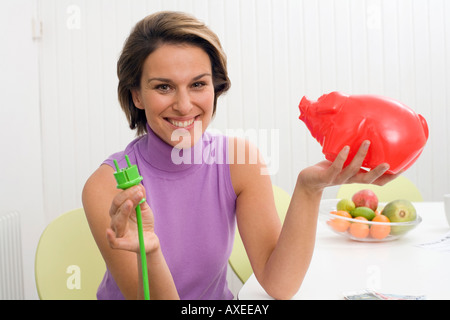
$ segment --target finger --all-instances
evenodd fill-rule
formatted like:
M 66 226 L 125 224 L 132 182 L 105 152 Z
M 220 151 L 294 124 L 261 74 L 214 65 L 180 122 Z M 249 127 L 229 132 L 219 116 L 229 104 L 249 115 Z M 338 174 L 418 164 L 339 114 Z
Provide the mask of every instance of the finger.
M 373 173 L 372 180 L 371 182 L 373 182 L 384 175 L 389 169 L 390 168 L 389 164 L 385 163 L 378 166 L 370 171 L 369 174 Z
M 396 174 L 384 174 L 375 180 L 374 179 L 373 184 L 375 184 L 381 186 L 382 186 L 391 181 L 395 179 L 400 176 L 403 172 L 400 172 Z
M 109 244 L 111 248 L 115 249 L 116 245 L 116 235 L 114 231 L 110 228 L 109 227 L 106 231 L 106 237 Z
M 112 204 L 110 208 L 110 216 L 113 216 L 118 210 L 127 200 L 131 200 L 135 206 L 137 206 L 144 196 L 145 192 L 143 192 L 144 188 L 142 187 L 143 186 L 137 185 L 123 191 L 117 194 L 114 198 L 112 202 Z
M 373 184 L 384 175 L 389 168 L 389 164 L 385 163 L 378 166 L 364 174 L 360 175 L 361 178 L 360 183 Z
M 327 171 L 327 175 L 329 176 L 331 180 L 334 180 L 341 172 L 347 159 L 349 154 L 350 148 L 349 146 L 345 146 L 338 154 L 337 156 L 330 166 Z
M 148 213 L 152 214 L 152 211 L 147 201 L 146 191 L 143 185 L 139 185 L 138 188 L 140 188 L 140 189 L 142 196 L 140 199 L 138 196 L 139 200 L 138 205 L 140 205 L 141 211 L 143 216 L 147 215 Z
M 111 219 L 111 223 L 115 224 L 117 220 L 119 223 L 123 223 L 130 216 L 131 212 L 139 203 L 142 200 L 143 196 L 142 188 L 138 186 L 134 186 L 117 194 L 114 198 L 111 204 L 109 212 Z
M 366 157 L 370 146 L 370 142 L 369 140 L 365 140 L 360 146 L 357 152 L 351 162 L 349 166 L 355 170 L 359 170 L 361 167 L 365 158 Z
M 350 163 L 342 172 L 342 179 L 345 181 L 349 179 L 360 172 L 361 172 L 361 167 L 370 147 L 370 142 L 371 141 L 365 140 L 360 146 L 357 152 Z
M 134 211 L 133 203 L 129 200 L 126 200 L 117 210 L 113 215 L 111 218 L 111 228 L 115 233 L 115 234 L 118 238 L 123 237 L 127 229 L 130 216 Z
M 133 245 L 126 239 L 117 238 L 115 232 L 111 229 L 107 229 L 106 236 L 110 246 L 113 249 L 132 251 L 133 249 Z

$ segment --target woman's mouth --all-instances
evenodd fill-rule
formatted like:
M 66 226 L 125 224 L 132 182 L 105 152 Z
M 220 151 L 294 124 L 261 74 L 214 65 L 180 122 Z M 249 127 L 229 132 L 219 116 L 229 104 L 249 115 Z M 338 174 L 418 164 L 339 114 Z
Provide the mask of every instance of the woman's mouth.
M 169 118 L 166 118 L 167 121 L 174 126 L 178 128 L 186 128 L 191 127 L 197 117 L 194 117 L 194 118 L 183 120 L 177 120 Z

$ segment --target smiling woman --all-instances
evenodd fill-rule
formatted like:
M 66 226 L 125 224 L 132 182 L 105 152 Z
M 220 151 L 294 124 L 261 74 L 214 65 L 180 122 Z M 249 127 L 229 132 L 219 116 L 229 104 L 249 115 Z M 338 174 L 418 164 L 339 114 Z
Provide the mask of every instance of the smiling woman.
M 137 24 L 125 43 L 122 53 L 117 65 L 117 72 L 119 79 L 118 91 L 120 104 L 126 115 L 131 129 L 137 129 L 138 136 L 147 132 L 147 120 L 143 109 L 136 108 L 132 95 L 133 90 L 141 89 L 145 68 L 150 54 L 163 45 L 187 45 L 199 48 L 208 55 L 210 67 L 208 72 L 212 77 L 214 92 L 213 115 L 215 114 L 218 98 L 230 88 L 231 83 L 228 77 L 226 56 L 217 36 L 201 22 L 187 14 L 172 12 L 159 12 L 143 19 Z M 169 89 L 170 79 L 162 78 L 158 88 L 165 90 Z M 153 78 L 147 78 L 147 84 L 153 82 Z M 200 80 L 195 77 L 190 80 Z
M 191 150 L 213 150 L 227 157 L 228 142 L 226 137 L 221 135 L 215 136 L 205 132 L 215 112 L 218 97 L 230 87 L 226 66 L 226 59 L 218 39 L 205 25 L 189 15 L 175 12 L 161 12 L 147 17 L 138 23 L 127 39 L 117 65 L 119 101 L 132 129 L 137 129 L 137 138 L 129 144 L 125 150 L 110 156 L 87 181 L 83 193 L 83 203 L 90 226 L 108 268 L 98 291 L 98 299 L 133 299 L 142 297 L 142 281 L 138 281 L 142 267 L 137 265 L 135 236 L 136 228 L 132 213 L 146 193 L 146 201 L 141 206 L 145 237 L 151 299 L 231 299 L 232 295 L 226 283 L 227 265 L 234 237 L 236 195 L 230 179 L 230 169 L 226 161 L 208 161 L 208 165 L 189 162 L 178 163 L 173 161 L 172 150 L 180 150 L 183 161 Z M 140 172 L 144 179 L 141 186 L 118 192 L 112 178 L 113 159 L 123 159 L 126 153 L 133 164 L 138 164 Z M 172 137 L 181 131 L 192 138 L 184 139 L 182 148 Z
M 290 205 L 282 227 L 275 205 L 271 180 L 258 148 L 244 140 L 206 131 L 214 115 L 218 97 L 229 89 L 230 83 L 227 76 L 225 56 L 217 38 L 205 25 L 189 15 L 173 12 L 162 12 L 150 16 L 139 22 L 126 42 L 118 64 L 119 86 L 119 100 L 132 128 L 137 128 L 138 135 L 125 149 L 108 157 L 88 180 L 83 191 L 83 204 L 93 234 L 106 262 L 107 270 L 98 291 L 98 297 L 103 299 L 142 298 L 141 272 L 148 272 L 151 299 L 232 299 L 232 294 L 227 285 L 227 268 L 237 226 L 255 275 L 268 294 L 278 299 L 288 299 L 297 291 L 303 280 L 312 256 L 320 197 L 325 187 L 343 183 L 362 182 L 383 184 L 392 178 L 382 176 L 385 170 L 382 165 L 367 173 L 359 173 L 368 148 L 362 145 L 348 167 L 342 168 L 349 154 L 344 147 L 333 163 L 325 161 L 305 169 L 299 173 Z M 143 177 L 142 184 L 118 192 L 113 176 L 116 159 L 124 159 L 126 154 Z M 135 254 L 139 252 L 135 210 L 138 205 L 141 209 L 145 249 L 148 263 L 146 271 Z M 181 148 L 177 139 L 172 139 L 181 131 L 189 137 Z M 243 158 L 239 159 L 240 144 L 247 150 Z M 186 161 L 186 154 L 190 160 L 199 156 L 202 161 Z
M 183 45 L 164 44 L 147 57 L 144 63 L 140 88 L 131 89 L 134 106 L 139 109 L 145 111 L 147 122 L 152 131 L 169 145 L 175 146 L 178 142 L 171 139 L 174 130 L 181 128 L 186 129 L 192 138 L 190 146 L 193 146 L 196 142 L 195 138 L 199 139 L 201 135 L 194 135 L 194 121 L 199 121 L 202 125 L 202 134 L 210 124 L 213 115 L 214 93 L 210 58 L 203 49 L 190 45 Z

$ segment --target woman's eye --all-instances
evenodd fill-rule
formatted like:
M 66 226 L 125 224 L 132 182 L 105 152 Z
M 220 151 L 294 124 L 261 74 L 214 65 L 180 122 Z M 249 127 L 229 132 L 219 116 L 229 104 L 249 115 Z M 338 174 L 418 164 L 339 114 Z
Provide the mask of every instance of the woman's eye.
M 166 84 L 159 84 L 161 85 L 157 85 L 156 88 L 158 90 L 164 92 L 166 92 L 170 90 L 170 85 Z
M 195 88 L 201 88 L 205 86 L 206 84 L 203 82 L 196 82 L 192 85 L 194 89 Z

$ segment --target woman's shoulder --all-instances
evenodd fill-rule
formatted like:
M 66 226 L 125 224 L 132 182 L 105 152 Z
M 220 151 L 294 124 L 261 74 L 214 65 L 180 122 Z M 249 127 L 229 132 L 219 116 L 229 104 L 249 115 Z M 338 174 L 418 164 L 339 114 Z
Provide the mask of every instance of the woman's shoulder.
M 117 161 L 119 168 L 123 168 L 127 166 L 125 155 L 129 157 L 130 161 L 134 163 L 135 153 L 135 149 L 138 143 L 144 137 L 142 136 L 131 141 L 124 150 L 116 152 L 107 157 L 91 175 L 87 180 L 84 186 L 82 196 L 87 199 L 91 197 L 97 197 L 103 194 L 109 197 L 117 192 L 116 181 L 114 177 L 115 167 L 114 160 Z
M 267 170 L 262 156 L 257 146 L 257 145 L 242 137 L 230 136 L 228 138 L 228 154 L 230 166 L 230 173 L 233 186 L 236 194 L 239 195 L 248 185 L 260 180 L 262 174 Z
M 142 143 L 143 140 L 145 140 L 145 134 L 144 136 L 140 136 L 131 141 L 123 150 L 116 152 L 113 153 L 103 161 L 101 165 L 107 165 L 113 168 L 115 168 L 114 161 L 115 159 L 118 163 L 120 168 L 124 168 L 127 164 L 125 159 L 125 155 L 127 155 L 131 161 L 131 162 L 135 163 L 136 151 L 137 146 Z
M 262 157 L 257 145 L 242 137 L 234 136 L 227 136 L 228 146 L 228 151 L 230 159 L 230 164 L 235 165 L 242 165 L 247 167 L 250 166 L 257 166 L 263 163 Z
M 114 169 L 108 165 L 102 164 L 90 175 L 85 184 L 82 192 L 83 202 L 89 198 L 97 198 L 106 193 L 114 193 L 117 191 L 116 186 L 114 175 Z

